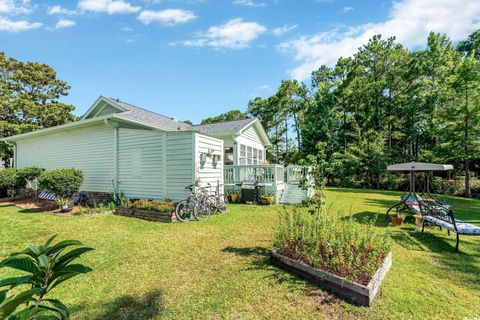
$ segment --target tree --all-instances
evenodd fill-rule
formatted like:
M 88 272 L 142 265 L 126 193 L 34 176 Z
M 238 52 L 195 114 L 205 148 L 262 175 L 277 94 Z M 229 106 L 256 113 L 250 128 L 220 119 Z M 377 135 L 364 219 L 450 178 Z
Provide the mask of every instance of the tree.
M 467 40 L 461 41 L 457 44 L 457 50 L 463 54 L 464 56 L 469 57 L 473 52 L 475 59 L 480 59 L 480 29 L 476 30 L 476 31 L 469 35 Z
M 247 113 L 252 116 L 257 117 L 264 127 L 272 144 L 272 148 L 268 154 L 273 155 L 273 159 L 269 159 L 279 164 L 282 158 L 283 160 L 284 151 L 285 147 L 283 137 L 284 133 L 287 129 L 285 126 L 284 119 L 285 115 L 281 112 L 279 103 L 278 102 L 278 97 L 275 95 L 265 99 L 257 97 L 249 102 Z
M 22 62 L 12 58 L 7 58 L 4 52 L 0 52 L 0 137 L 4 137 L 63 124 L 75 120 L 73 113 L 74 107 L 70 105 L 59 102 L 60 98 L 68 95 L 69 85 L 65 82 L 58 79 L 55 71 L 49 65 L 33 62 Z M 0 158 L 7 159 L 12 156 L 12 148 L 4 143 L 0 143 Z
M 247 114 L 246 113 L 236 109 L 235 110 L 231 110 L 227 112 L 214 117 L 210 117 L 205 119 L 201 121 L 201 124 L 205 124 L 218 122 L 227 121 L 238 120 L 242 120 L 247 118 Z
M 299 152 L 301 152 L 301 134 L 304 112 L 308 105 L 309 100 L 307 86 L 303 83 L 301 83 L 296 80 L 283 80 L 276 94 L 280 110 L 279 111 L 284 114 L 285 125 L 287 129 L 285 132 L 285 136 L 286 152 L 288 152 L 288 125 L 290 117 L 293 121 L 293 128 L 296 134 L 296 141 Z
M 465 196 L 470 198 L 471 194 L 470 186 L 471 164 L 473 160 L 480 158 L 480 61 L 475 59 L 473 52 L 470 56 L 462 60 L 455 70 L 455 74 L 452 77 L 452 86 L 455 91 L 455 100 L 450 104 L 446 110 L 446 115 L 443 120 L 443 142 L 441 147 L 449 159 L 456 160 L 461 160 L 464 164 L 465 180 Z

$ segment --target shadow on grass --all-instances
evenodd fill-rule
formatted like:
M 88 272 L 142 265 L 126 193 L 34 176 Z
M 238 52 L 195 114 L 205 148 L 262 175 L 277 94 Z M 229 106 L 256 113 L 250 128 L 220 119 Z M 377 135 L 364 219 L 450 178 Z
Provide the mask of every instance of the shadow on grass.
M 238 248 L 230 246 L 223 249 L 222 252 L 231 253 L 243 257 L 251 257 L 251 262 L 250 263 L 252 267 L 246 270 L 258 270 L 258 269 L 271 271 L 264 277 L 267 279 L 271 279 L 281 285 L 287 285 L 291 291 L 300 290 L 305 292 L 311 297 L 318 309 L 322 309 L 325 305 L 339 304 L 343 300 L 334 295 L 329 289 L 312 283 L 305 279 L 297 275 L 275 266 L 271 262 L 271 250 L 263 247 L 250 247 Z
M 125 295 L 118 297 L 111 301 L 108 301 L 97 307 L 104 312 L 98 315 L 89 317 L 90 319 L 99 320 L 128 320 L 132 319 L 145 320 L 156 319 L 163 311 L 163 294 L 160 290 L 156 290 L 147 293 L 141 296 Z M 73 314 L 77 311 L 88 306 L 80 306 L 72 307 L 71 310 Z
M 359 223 L 364 224 L 372 223 L 376 226 L 379 227 L 384 227 L 388 226 L 388 222 L 385 218 L 385 215 L 380 213 L 369 211 L 362 211 L 364 212 L 359 212 L 352 215 L 351 216 L 353 219 Z M 350 217 L 344 217 L 341 219 L 347 219 Z

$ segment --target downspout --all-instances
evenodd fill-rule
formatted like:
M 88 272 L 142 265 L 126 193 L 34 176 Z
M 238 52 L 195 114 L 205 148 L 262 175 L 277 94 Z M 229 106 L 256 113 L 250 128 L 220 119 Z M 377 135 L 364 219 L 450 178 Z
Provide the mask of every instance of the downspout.
M 13 157 L 13 163 L 12 167 L 15 168 L 17 168 L 17 146 L 16 142 L 3 141 L 8 145 L 9 145 L 13 146 L 14 150 Z
M 106 125 L 111 126 L 114 130 L 114 148 L 113 152 L 114 160 L 114 166 L 113 179 L 114 191 L 115 201 L 118 201 L 117 197 L 118 197 L 119 190 L 118 186 L 119 182 L 118 175 L 118 129 L 118 123 L 114 122 L 110 122 L 109 119 L 105 119 L 104 121 Z

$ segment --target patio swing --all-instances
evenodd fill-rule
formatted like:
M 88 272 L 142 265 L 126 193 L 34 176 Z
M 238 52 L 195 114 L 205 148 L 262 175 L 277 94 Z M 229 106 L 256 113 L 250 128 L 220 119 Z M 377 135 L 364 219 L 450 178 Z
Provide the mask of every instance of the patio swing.
M 434 190 L 432 182 L 433 171 L 444 171 L 453 170 L 453 165 L 427 163 L 411 162 L 409 163 L 395 164 L 387 167 L 387 172 L 398 172 L 409 173 L 410 179 L 409 183 L 408 194 L 401 195 L 401 200 L 388 209 L 386 215 L 388 221 L 390 211 L 394 209 L 398 212 L 406 209 L 413 213 L 420 215 L 423 220 L 422 227 L 422 233 L 424 230 L 425 224 L 438 226 L 447 229 L 449 236 L 451 231 L 456 234 L 456 243 L 454 252 L 458 252 L 459 242 L 459 235 L 480 236 L 480 227 L 470 223 L 455 219 L 451 206 L 440 201 L 437 197 L 433 196 Z M 422 193 L 419 195 L 416 188 L 417 182 L 416 173 L 424 173 L 424 183 L 420 185 L 419 191 Z

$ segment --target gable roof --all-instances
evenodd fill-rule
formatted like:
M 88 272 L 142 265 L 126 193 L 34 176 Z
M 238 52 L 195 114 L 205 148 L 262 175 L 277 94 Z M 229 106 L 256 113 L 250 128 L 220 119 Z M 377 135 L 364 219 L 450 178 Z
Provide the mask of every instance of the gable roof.
M 122 119 L 129 121 L 140 122 L 140 123 L 149 125 L 165 131 L 187 131 L 192 130 L 192 126 L 188 124 L 160 114 L 150 111 L 116 99 L 100 96 L 97 100 L 82 117 L 82 121 L 87 118 L 96 110 L 97 106 L 103 102 L 105 102 L 119 109 L 120 112 L 115 114 L 115 118 Z
M 247 119 L 217 122 L 205 124 L 193 125 L 194 130 L 198 130 L 199 132 L 206 133 L 223 133 L 240 132 L 244 128 L 250 124 L 258 118 L 251 118 Z
M 130 104 L 119 100 L 100 96 L 81 118 L 81 120 L 57 126 L 34 131 L 9 137 L 1 138 L 0 141 L 13 141 L 17 139 L 45 133 L 89 124 L 100 121 L 117 120 L 123 121 L 155 129 L 167 131 L 190 131 L 197 132 L 208 135 L 238 135 L 252 125 L 256 127 L 259 134 L 265 145 L 271 145 L 268 136 L 257 118 L 220 122 L 202 125 L 192 125 Z M 109 114 L 100 114 L 107 104 L 120 111 Z

